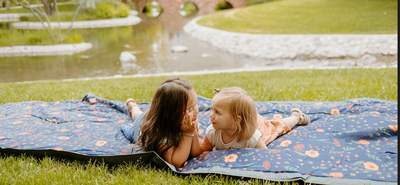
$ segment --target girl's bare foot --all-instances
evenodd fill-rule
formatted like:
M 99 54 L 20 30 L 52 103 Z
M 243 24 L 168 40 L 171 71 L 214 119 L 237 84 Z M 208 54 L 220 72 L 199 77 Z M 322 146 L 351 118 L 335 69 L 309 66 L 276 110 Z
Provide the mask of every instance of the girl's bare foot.
M 125 101 L 125 102 L 127 106 L 127 111 L 129 116 L 132 117 L 133 120 L 135 120 L 142 112 L 136 102 L 131 98 L 130 98 Z

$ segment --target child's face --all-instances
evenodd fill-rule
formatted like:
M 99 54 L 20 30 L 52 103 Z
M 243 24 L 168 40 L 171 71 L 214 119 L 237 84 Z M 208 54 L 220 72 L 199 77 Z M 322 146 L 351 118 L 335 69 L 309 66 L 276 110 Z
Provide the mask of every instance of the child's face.
M 198 114 L 199 110 L 198 112 L 197 99 L 197 94 L 193 88 L 191 91 L 190 89 L 189 95 L 189 99 L 187 105 L 187 110 L 190 117 L 191 121 L 195 121 L 197 118 Z
M 229 111 L 229 105 L 227 101 L 227 99 L 222 99 L 218 100 L 218 93 L 212 100 L 211 108 L 210 119 L 213 125 L 214 129 L 221 130 L 227 130 L 225 131 L 231 130 L 235 130 L 235 127 L 233 126 L 234 122 L 234 121 Z

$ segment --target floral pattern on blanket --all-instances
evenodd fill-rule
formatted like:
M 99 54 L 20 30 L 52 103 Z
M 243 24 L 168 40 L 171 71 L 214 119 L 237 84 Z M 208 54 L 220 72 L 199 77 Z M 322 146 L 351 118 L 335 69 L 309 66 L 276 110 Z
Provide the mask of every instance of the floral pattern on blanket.
M 256 102 L 257 111 L 267 119 L 281 119 L 290 115 L 290 108 L 299 108 L 310 116 L 311 124 L 305 127 L 299 126 L 269 144 L 267 149 L 236 149 L 213 151 L 199 156 L 190 160 L 176 172 L 189 173 L 193 170 L 204 168 L 224 168 L 236 170 L 272 173 L 297 173 L 318 177 L 352 179 L 359 179 L 390 182 L 397 182 L 398 161 L 397 156 L 398 147 L 397 128 L 397 102 L 391 102 L 368 98 L 334 102 Z M 86 155 L 112 156 L 130 154 L 133 144 L 128 141 L 121 132 L 119 127 L 122 123 L 131 124 L 132 120 L 127 116 L 125 102 L 103 99 L 89 93 L 80 101 L 44 102 L 37 101 L 13 103 L 0 105 L 0 147 L 16 149 L 44 149 L 68 151 Z M 199 118 L 200 122 L 199 131 L 204 137 L 206 128 L 210 124 L 209 115 L 211 100 L 198 96 L 198 103 L 200 110 Z M 143 103 L 139 105 L 143 111 L 149 108 L 150 103 Z

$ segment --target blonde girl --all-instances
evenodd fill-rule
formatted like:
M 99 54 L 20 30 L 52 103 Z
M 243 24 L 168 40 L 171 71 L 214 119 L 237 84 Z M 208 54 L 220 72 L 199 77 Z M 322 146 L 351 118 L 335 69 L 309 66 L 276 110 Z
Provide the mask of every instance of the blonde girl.
M 262 116 L 257 114 L 255 106 L 253 101 L 246 91 L 238 87 L 229 87 L 231 88 L 217 89 L 216 88 L 214 93 L 218 93 L 212 99 L 210 118 L 212 124 L 207 129 L 205 139 L 201 146 L 203 151 L 210 151 L 215 147 L 216 150 L 220 150 L 234 148 L 258 148 L 267 149 L 266 145 L 268 144 L 279 136 L 288 132 L 297 124 L 302 125 L 306 125 L 310 123 L 309 117 L 301 112 L 299 109 L 292 109 L 290 117 L 278 121 L 272 120 L 265 120 Z
M 138 146 L 145 151 L 154 151 L 160 155 L 163 159 L 177 168 L 181 167 L 188 158 L 200 155 L 202 152 L 198 138 L 197 128 L 198 124 L 197 113 L 198 115 L 197 95 L 192 85 L 187 79 L 179 78 L 169 78 L 162 83 L 158 88 L 154 96 L 149 110 L 144 112 L 141 111 L 136 103 L 133 99 L 128 99 L 126 103 L 128 107 L 128 113 L 134 121 L 133 126 L 121 125 L 121 129 L 126 137 Z

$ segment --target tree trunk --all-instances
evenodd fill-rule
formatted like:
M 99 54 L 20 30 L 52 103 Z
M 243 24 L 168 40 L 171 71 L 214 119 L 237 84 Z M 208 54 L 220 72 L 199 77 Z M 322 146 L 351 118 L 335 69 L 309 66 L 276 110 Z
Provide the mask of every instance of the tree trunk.
M 5 0 L 5 3 L 7 10 L 10 10 L 9 4 L 8 0 Z
M 41 0 L 45 8 L 46 14 L 50 16 L 52 16 L 54 12 L 55 7 L 54 4 L 52 6 L 52 0 Z

